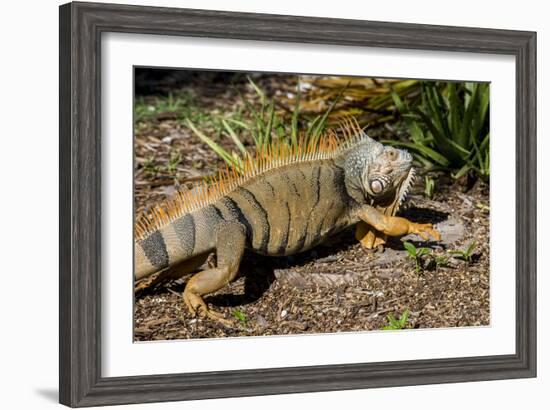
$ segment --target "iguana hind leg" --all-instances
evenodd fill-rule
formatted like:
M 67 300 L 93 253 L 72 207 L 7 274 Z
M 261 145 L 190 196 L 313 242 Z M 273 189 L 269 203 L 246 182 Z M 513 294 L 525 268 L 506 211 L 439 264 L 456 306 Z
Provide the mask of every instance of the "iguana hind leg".
M 365 206 L 360 210 L 359 215 L 360 219 L 384 234 L 390 236 L 400 236 L 409 234 L 411 233 L 416 234 L 428 241 L 430 236 L 439 241 L 441 238 L 439 233 L 433 228 L 432 224 L 423 224 L 415 223 L 401 217 L 391 216 L 385 215 L 373 207 Z
M 244 227 L 237 223 L 225 223 L 220 228 L 217 235 L 216 245 L 217 265 L 215 268 L 204 270 L 194 275 L 188 282 L 185 288 L 183 295 L 184 300 L 188 308 L 193 315 L 197 314 L 202 315 L 221 322 L 227 325 L 232 322 L 223 318 L 223 314 L 208 309 L 202 297 L 203 295 L 214 292 L 224 287 L 234 279 L 238 272 L 239 265 L 245 248 L 246 231 Z

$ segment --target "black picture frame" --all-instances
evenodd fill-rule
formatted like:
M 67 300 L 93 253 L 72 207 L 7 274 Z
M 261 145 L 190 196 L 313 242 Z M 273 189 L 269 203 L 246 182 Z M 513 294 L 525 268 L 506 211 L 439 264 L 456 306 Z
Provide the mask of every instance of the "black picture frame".
M 272 15 L 90 3 L 71 3 L 60 6 L 60 268 L 59 279 L 60 403 L 74 407 L 335 390 L 535 377 L 536 373 L 536 36 L 534 32 Z M 114 32 L 326 44 L 513 55 L 516 61 L 516 213 L 515 217 L 516 265 L 516 354 L 476 357 L 333 365 L 105 378 L 101 376 L 101 183 L 100 86 L 101 34 Z

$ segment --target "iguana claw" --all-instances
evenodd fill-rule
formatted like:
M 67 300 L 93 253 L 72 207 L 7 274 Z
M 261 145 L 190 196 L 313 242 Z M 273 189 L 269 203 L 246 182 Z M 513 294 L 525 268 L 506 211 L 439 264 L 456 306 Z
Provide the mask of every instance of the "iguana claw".
M 409 231 L 411 233 L 419 235 L 422 239 L 426 240 L 426 241 L 430 239 L 430 236 L 438 242 L 441 238 L 440 233 L 434 229 L 432 224 L 426 223 L 428 224 L 421 224 L 410 222 Z
M 230 320 L 226 319 L 222 313 L 214 311 L 208 308 L 205 303 L 201 297 L 190 292 L 184 292 L 183 297 L 185 303 L 189 311 L 193 317 L 199 316 L 208 318 L 219 322 L 226 326 L 231 327 L 234 323 Z

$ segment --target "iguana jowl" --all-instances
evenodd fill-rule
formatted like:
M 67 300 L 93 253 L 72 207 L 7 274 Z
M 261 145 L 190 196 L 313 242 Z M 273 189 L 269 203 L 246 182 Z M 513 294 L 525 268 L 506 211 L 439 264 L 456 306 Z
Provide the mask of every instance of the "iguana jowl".
M 221 314 L 208 309 L 202 297 L 227 285 L 237 275 L 244 250 L 271 256 L 290 255 L 310 249 L 334 234 L 356 223 L 356 236 L 365 248 L 373 248 L 384 242 L 385 235 L 396 236 L 414 233 L 426 239 L 431 236 L 439 241 L 439 235 L 430 224 L 418 224 L 394 215 L 405 196 L 414 175 L 411 156 L 406 151 L 383 145 L 368 137 L 359 127 L 350 122 L 344 128 L 345 138 L 339 139 L 331 132 L 318 142 L 301 143 L 294 147 L 285 144 L 268 146 L 257 153 L 254 158 L 248 158 L 240 172 L 228 169 L 220 173 L 215 181 L 202 185 L 191 191 L 178 191 L 175 198 L 157 205 L 136 221 L 135 256 L 135 278 L 139 279 L 177 264 L 179 274 L 191 272 L 204 263 L 210 253 L 216 252 L 216 267 L 204 270 L 190 277 L 182 297 L 191 313 L 200 313 L 214 319 L 224 320 Z

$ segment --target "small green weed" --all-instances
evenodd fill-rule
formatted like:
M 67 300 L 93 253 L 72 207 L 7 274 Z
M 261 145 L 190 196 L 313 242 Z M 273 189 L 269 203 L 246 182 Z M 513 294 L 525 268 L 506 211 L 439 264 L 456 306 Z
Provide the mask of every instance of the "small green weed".
M 245 313 L 238 309 L 234 309 L 231 313 L 243 326 L 246 326 L 247 324 L 247 319 Z
M 466 249 L 462 250 L 453 250 L 449 252 L 455 257 L 455 258 L 460 259 L 469 263 L 473 263 L 473 255 L 476 245 L 476 241 L 472 241 L 467 247 Z
M 445 267 L 449 266 L 449 257 L 448 257 L 444 255 L 434 255 L 434 261 L 436 265 L 436 267 Z
M 160 114 L 168 112 L 174 113 L 178 113 L 189 108 L 192 104 L 192 97 L 189 93 L 181 92 L 177 94 L 170 93 L 166 96 L 159 96 L 152 98 L 145 99 L 143 97 L 136 99 L 135 106 L 135 121 L 144 121 L 155 117 Z
M 171 174 L 175 174 L 177 170 L 178 165 L 181 163 L 182 159 L 181 153 L 177 151 L 171 151 L 170 154 L 170 158 L 166 167 L 167 172 Z
M 424 271 L 432 271 L 440 268 L 447 267 L 451 267 L 450 258 L 445 255 L 439 255 L 432 251 L 423 262 L 423 266 L 422 267 Z
M 388 325 L 385 326 L 381 329 L 386 330 L 398 330 L 405 329 L 407 324 L 408 318 L 410 313 L 408 309 L 406 309 L 399 318 L 400 319 L 396 319 L 391 313 L 387 315 L 387 319 Z
M 407 241 L 403 241 L 403 244 L 406 250 L 409 257 L 414 260 L 415 264 L 415 270 L 417 274 L 422 273 L 423 268 L 422 261 L 422 257 L 426 255 L 430 252 L 429 248 L 422 247 L 418 248 L 411 243 Z
M 480 202 L 479 202 L 477 203 L 476 204 L 476 208 L 477 208 L 485 212 L 490 212 L 490 207 L 487 205 Z
M 432 199 L 435 191 L 435 183 L 434 179 L 426 175 L 425 178 L 425 188 L 424 193 L 427 198 Z
M 146 173 L 153 175 L 153 176 L 157 174 L 160 170 L 157 164 L 156 164 L 154 156 L 149 156 L 145 161 L 143 165 L 143 168 Z

